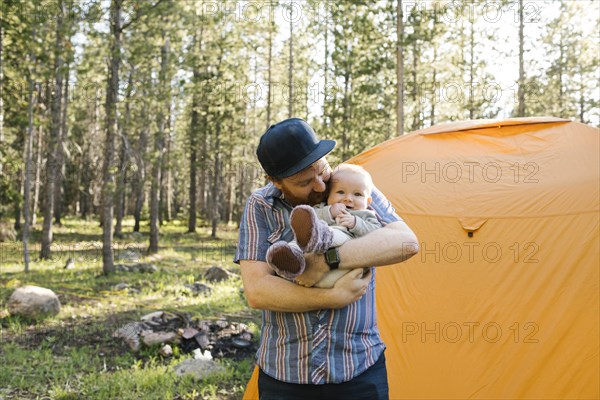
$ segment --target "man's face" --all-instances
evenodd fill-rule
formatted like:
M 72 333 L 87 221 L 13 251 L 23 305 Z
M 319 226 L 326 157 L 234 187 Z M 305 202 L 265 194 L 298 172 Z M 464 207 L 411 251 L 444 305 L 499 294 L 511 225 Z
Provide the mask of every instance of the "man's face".
M 307 168 L 292 176 L 273 182 L 276 187 L 283 192 L 285 199 L 293 206 L 304 204 L 314 205 L 324 201 L 326 188 L 325 183 L 329 180 L 331 173 L 331 169 L 324 157 Z

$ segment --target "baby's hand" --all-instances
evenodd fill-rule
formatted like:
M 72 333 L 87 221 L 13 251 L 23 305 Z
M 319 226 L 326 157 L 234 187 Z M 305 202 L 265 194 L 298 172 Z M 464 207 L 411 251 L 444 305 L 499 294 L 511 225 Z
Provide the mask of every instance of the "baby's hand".
M 346 207 L 344 204 L 340 203 L 335 203 L 331 205 L 330 209 L 330 213 L 333 219 L 335 219 L 344 212 L 346 211 Z
M 347 228 L 350 229 L 354 228 L 356 224 L 356 217 L 352 215 L 345 210 L 344 211 L 344 212 L 337 217 L 336 218 L 336 224 Z

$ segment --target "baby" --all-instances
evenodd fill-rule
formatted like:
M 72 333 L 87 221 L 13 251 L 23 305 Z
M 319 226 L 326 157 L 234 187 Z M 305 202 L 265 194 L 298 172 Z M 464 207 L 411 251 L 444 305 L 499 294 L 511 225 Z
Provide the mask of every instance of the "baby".
M 360 166 L 349 164 L 341 164 L 334 171 L 331 177 L 327 203 L 321 203 L 313 208 L 305 205 L 301 205 L 294 208 L 290 216 L 290 223 L 296 239 L 289 243 L 282 241 L 272 244 L 267 253 L 267 262 L 279 276 L 292 280 L 304 272 L 306 266 L 303 253 L 325 253 L 330 247 L 338 247 L 347 241 L 364 235 L 382 226 L 378 220 L 374 211 L 367 209 L 372 200 L 371 195 L 373 184 L 370 174 Z M 351 270 L 335 270 L 330 272 L 314 286 L 324 288 L 333 286 L 335 282 Z

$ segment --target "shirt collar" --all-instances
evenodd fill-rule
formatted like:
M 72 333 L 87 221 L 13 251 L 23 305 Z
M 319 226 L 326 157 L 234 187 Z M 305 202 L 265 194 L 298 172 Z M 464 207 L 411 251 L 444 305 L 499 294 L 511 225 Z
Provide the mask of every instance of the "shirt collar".
M 286 200 L 284 195 L 281 190 L 277 189 L 270 181 L 263 189 L 263 196 L 266 202 L 273 207 L 275 199 L 279 199 L 283 204 L 290 208 L 294 207 Z
M 273 206 L 273 202 L 275 198 L 282 199 L 284 197 L 282 192 L 274 186 L 272 182 L 270 182 L 264 187 L 264 191 L 263 195 L 265 200 L 272 206 Z

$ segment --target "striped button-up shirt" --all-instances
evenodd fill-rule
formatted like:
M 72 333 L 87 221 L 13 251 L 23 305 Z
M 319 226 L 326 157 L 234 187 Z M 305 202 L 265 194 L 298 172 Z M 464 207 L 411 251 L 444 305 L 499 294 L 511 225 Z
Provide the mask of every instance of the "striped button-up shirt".
M 278 380 L 290 383 L 310 384 L 340 383 L 353 379 L 374 364 L 385 349 L 377 328 L 375 301 L 375 270 L 366 293 L 361 299 L 341 309 L 325 309 L 307 312 L 279 312 L 263 310 L 260 346 L 257 353 L 257 365 L 268 375 Z M 292 207 L 283 199 L 280 191 L 270 183 L 252 194 L 248 200 L 241 222 L 238 245 L 234 261 L 247 260 L 265 261 L 268 247 L 279 240 L 291 241 L 294 237 L 289 224 L 289 217 Z M 383 224 L 400 220 L 388 200 L 375 188 L 372 194 L 372 207 Z

